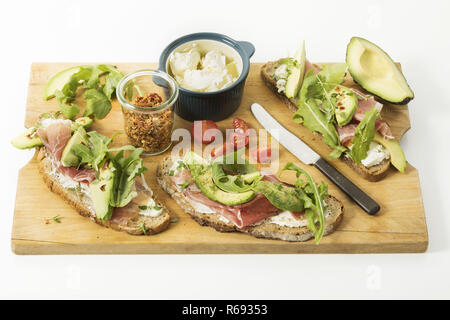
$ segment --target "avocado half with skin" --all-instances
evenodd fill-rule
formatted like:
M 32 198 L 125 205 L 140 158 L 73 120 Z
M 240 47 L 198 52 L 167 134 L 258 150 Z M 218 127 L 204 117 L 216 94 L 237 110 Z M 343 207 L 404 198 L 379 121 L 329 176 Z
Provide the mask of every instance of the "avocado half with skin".
M 414 94 L 407 82 L 403 74 L 388 54 L 375 44 L 365 39 L 357 37 L 353 37 L 350 41 L 347 47 L 346 60 L 349 69 L 348 69 L 355 82 L 362 86 L 366 90 L 371 93 L 390 103 L 402 105 L 406 104 L 414 98 Z

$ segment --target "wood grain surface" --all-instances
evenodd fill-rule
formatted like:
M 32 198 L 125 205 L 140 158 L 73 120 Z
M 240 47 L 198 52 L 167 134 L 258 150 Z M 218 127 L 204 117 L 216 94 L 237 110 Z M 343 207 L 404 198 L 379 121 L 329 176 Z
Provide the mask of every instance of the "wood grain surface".
M 418 174 L 416 169 L 408 164 L 404 175 L 391 168 L 386 178 L 379 182 L 370 182 L 363 179 L 341 161 L 328 159 L 334 166 L 381 205 L 381 211 L 375 216 L 367 215 L 314 167 L 307 167 L 281 146 L 279 152 L 281 165 L 291 161 L 307 169 L 316 180 L 325 180 L 329 185 L 329 191 L 344 203 L 345 213 L 343 221 L 334 233 L 325 237 L 318 246 L 312 241 L 293 243 L 276 240 L 258 239 L 241 233 L 220 233 L 208 227 L 201 227 L 184 212 L 178 206 L 157 184 L 155 174 L 157 163 L 170 152 L 158 156 L 145 158 L 146 179 L 158 198 L 162 200 L 179 220 L 162 233 L 152 236 L 134 236 L 102 227 L 81 216 L 54 193 L 50 192 L 39 175 L 35 158 L 19 171 L 11 244 L 13 251 L 18 254 L 118 254 L 173 253 L 373 253 L 424 252 L 428 245 L 428 236 Z M 241 106 L 233 116 L 218 123 L 220 129 L 232 128 L 232 118 L 236 116 L 245 119 L 254 129 L 262 129 L 250 113 L 250 105 L 254 102 L 260 103 L 289 130 L 303 140 L 324 157 L 331 151 L 306 128 L 293 122 L 291 111 L 266 88 L 259 76 L 260 63 L 252 63 Z M 40 114 L 58 109 L 55 99 L 48 101 L 42 99 L 43 88 L 50 77 L 59 71 L 77 64 L 65 63 L 33 63 L 31 71 L 26 110 L 25 127 L 32 126 Z M 386 103 L 382 115 L 390 125 L 395 136 L 399 140 L 410 127 L 408 106 L 392 106 Z M 95 122 L 92 128 L 106 135 L 123 130 L 122 114 L 118 102 L 114 100 L 112 110 L 106 118 Z M 157 67 L 155 63 L 117 63 L 117 67 L 125 74 L 137 70 Z M 176 117 L 176 127 L 190 128 L 191 123 Z M 57 215 L 61 216 L 61 223 L 50 222 L 46 224 L 44 220 Z M 292 181 L 293 177 L 284 173 L 281 180 Z M 126 137 L 122 135 L 117 144 L 126 143 Z M 345 84 L 355 86 L 348 77 Z

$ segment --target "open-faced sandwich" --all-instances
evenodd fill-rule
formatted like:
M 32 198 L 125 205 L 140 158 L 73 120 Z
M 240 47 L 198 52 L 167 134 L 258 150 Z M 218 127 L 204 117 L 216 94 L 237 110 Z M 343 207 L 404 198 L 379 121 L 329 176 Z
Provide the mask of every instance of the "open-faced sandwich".
M 182 158 L 173 159 L 169 156 L 157 167 L 157 180 L 160 185 L 178 204 L 187 213 L 202 226 L 210 226 L 221 232 L 243 232 L 259 238 L 278 239 L 289 241 L 305 241 L 313 237 L 318 244 L 324 235 L 332 233 L 343 218 L 343 205 L 339 200 L 328 194 L 328 188 L 326 183 L 317 184 L 307 172 L 291 163 L 287 164 L 283 170 L 290 170 L 296 172 L 297 179 L 296 184 L 292 185 L 282 182 L 272 174 L 259 170 L 247 161 L 242 161 L 243 148 L 235 152 L 210 160 L 204 159 L 193 152 L 189 152 Z
M 37 158 L 39 170 L 46 184 L 51 190 L 59 195 L 82 215 L 101 225 L 136 235 L 148 235 L 158 233 L 166 229 L 170 223 L 170 216 L 166 207 L 154 198 L 152 191 L 146 183 L 143 174 L 146 169 L 140 156 L 142 149 L 127 145 L 117 148 L 109 148 L 114 137 L 107 137 L 95 131 L 86 131 L 87 127 L 92 123 L 92 119 L 85 117 L 79 118 L 74 121 L 61 117 L 58 113 L 42 115 L 36 125 L 11 141 L 14 146 L 21 149 L 37 148 Z
M 371 181 L 377 181 L 386 176 L 391 163 L 402 174 L 407 166 L 405 156 L 398 142 L 393 135 L 388 123 L 381 116 L 382 105 L 373 96 L 358 89 L 342 86 L 347 69 L 355 81 L 365 89 L 378 97 L 380 101 L 387 101 L 392 104 L 405 104 L 415 97 L 402 73 L 389 56 L 377 46 L 363 38 L 353 38 L 348 46 L 346 62 L 319 67 L 310 63 L 306 58 L 304 41 L 294 58 L 286 58 L 264 64 L 261 70 L 261 77 L 266 85 L 294 112 L 294 121 L 302 124 L 310 130 L 322 136 L 324 142 L 333 150 L 329 156 L 333 158 L 340 158 L 364 178 Z

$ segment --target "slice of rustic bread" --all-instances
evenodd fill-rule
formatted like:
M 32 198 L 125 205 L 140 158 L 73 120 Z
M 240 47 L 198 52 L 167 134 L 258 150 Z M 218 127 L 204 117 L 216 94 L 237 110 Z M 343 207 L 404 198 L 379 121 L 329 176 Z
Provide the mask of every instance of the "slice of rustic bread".
M 286 227 L 271 223 L 268 219 L 257 225 L 247 227 L 241 229 L 237 227 L 232 223 L 225 220 L 218 214 L 208 214 L 197 212 L 190 202 L 176 187 L 170 178 L 169 173 L 173 163 L 171 158 L 167 157 L 158 165 L 156 174 L 158 183 L 177 203 L 180 207 L 202 226 L 209 226 L 221 232 L 243 232 L 259 238 L 276 239 L 288 241 L 305 241 L 311 239 L 314 235 L 312 231 L 306 227 Z M 325 231 L 324 236 L 333 232 L 342 220 L 344 209 L 342 203 L 331 195 L 328 201 L 328 207 L 326 217 Z
M 141 215 L 137 215 L 129 219 L 126 224 L 121 224 L 111 221 L 103 221 L 96 218 L 91 198 L 87 194 L 63 187 L 54 174 L 55 170 L 53 163 L 44 148 L 39 148 L 37 158 L 39 171 L 43 177 L 44 181 L 51 191 L 59 195 L 81 215 L 89 218 L 100 225 L 120 231 L 124 231 L 133 235 L 149 235 L 161 232 L 168 228 L 170 224 L 170 217 L 168 209 L 155 198 L 155 202 L 163 208 L 163 212 L 157 217 L 153 217 Z
M 367 180 L 374 182 L 378 181 L 382 179 L 387 175 L 390 164 L 390 159 L 384 159 L 380 164 L 366 168 L 363 164 L 358 164 L 348 157 L 342 154 L 341 160 L 345 163 L 361 176 Z M 276 82 L 273 77 L 273 74 L 280 64 L 278 59 L 278 61 L 269 62 L 265 64 L 261 67 L 261 77 L 263 81 L 270 90 L 275 93 L 292 112 L 296 112 L 298 108 L 297 103 L 295 99 L 288 99 L 283 93 L 279 93 L 276 84 Z M 319 133 L 315 132 L 316 135 L 322 137 Z

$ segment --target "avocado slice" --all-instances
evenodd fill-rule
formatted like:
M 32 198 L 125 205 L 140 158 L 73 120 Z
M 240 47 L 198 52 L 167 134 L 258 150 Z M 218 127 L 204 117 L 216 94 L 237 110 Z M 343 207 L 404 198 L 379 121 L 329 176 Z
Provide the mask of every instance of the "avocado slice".
M 78 72 L 82 66 L 75 66 L 77 67 L 72 67 L 59 72 L 56 74 L 49 80 L 44 88 L 43 97 L 44 100 L 48 100 L 54 97 L 55 95 L 55 91 L 58 90 L 62 90 L 62 89 L 67 82 L 68 82 L 72 75 Z
M 406 104 L 414 98 L 414 94 L 407 82 L 403 74 L 388 54 L 375 44 L 365 39 L 357 37 L 353 37 L 350 41 L 347 47 L 346 62 L 349 68 L 349 71 L 355 82 L 361 85 L 364 89 L 393 104 L 397 104 L 401 105 Z
M 80 117 L 73 121 L 72 126 L 72 131 L 76 131 L 79 127 L 82 127 L 86 129 L 90 127 L 92 125 L 93 121 L 93 119 L 89 117 Z
M 382 137 L 379 133 L 375 133 L 375 135 L 373 141 L 374 141 L 382 145 L 389 151 L 390 155 L 390 161 L 393 166 L 399 171 L 402 173 L 404 173 L 406 166 L 406 158 L 403 151 L 398 142 L 396 139 L 387 140 Z
M 101 169 L 97 179 L 90 183 L 89 188 L 96 216 L 100 220 L 109 220 L 112 215 L 113 208 L 110 204 L 111 199 L 113 194 L 114 178 L 115 172 L 111 163 L 107 168 Z
M 262 175 L 257 171 L 250 173 L 242 175 L 227 175 L 222 167 L 221 163 L 213 163 L 211 171 L 212 171 L 212 179 L 215 185 L 225 192 L 238 193 L 242 193 L 251 190 L 251 183 Z
M 240 193 L 228 192 L 222 190 L 214 184 L 212 177 L 212 166 L 201 167 L 201 170 L 198 166 L 195 170 L 191 170 L 195 182 L 205 196 L 214 201 L 230 206 L 236 205 L 248 202 L 253 199 L 257 195 L 252 190 Z
M 33 148 L 37 146 L 42 146 L 43 144 L 39 137 L 35 133 L 34 135 L 32 134 L 36 132 L 36 127 L 31 127 L 22 133 L 11 140 L 11 144 L 15 147 L 19 149 L 28 149 Z
M 347 124 L 351 121 L 357 109 L 358 101 L 356 96 L 352 90 L 344 86 L 338 85 L 330 92 L 331 97 L 336 100 L 336 107 L 335 114 L 338 126 L 342 127 Z
M 290 73 L 287 79 L 285 90 L 286 98 L 294 98 L 296 97 L 301 86 L 305 75 L 306 60 L 305 41 L 303 40 L 302 44 L 295 56 L 294 59 L 296 61 L 296 65 L 290 69 Z
M 78 156 L 73 153 L 72 148 L 75 145 L 81 144 L 82 143 L 86 145 L 88 145 L 88 139 L 87 134 L 84 128 L 83 127 L 79 127 L 74 133 L 67 143 L 62 153 L 61 159 L 61 163 L 66 167 L 74 166 L 78 166 L 80 162 L 80 160 Z

